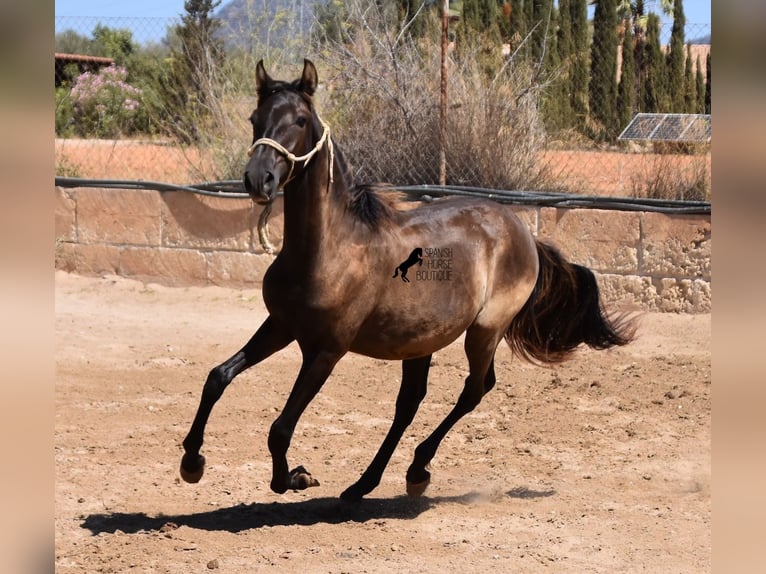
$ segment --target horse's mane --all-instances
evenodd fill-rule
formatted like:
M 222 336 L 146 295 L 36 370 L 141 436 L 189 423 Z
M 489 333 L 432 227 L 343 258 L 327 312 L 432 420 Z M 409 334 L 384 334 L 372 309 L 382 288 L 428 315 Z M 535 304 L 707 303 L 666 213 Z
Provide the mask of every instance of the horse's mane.
M 350 212 L 359 220 L 373 229 L 379 229 L 387 223 L 393 221 L 396 210 L 393 204 L 395 199 L 381 196 L 381 192 L 388 191 L 394 191 L 392 187 L 386 184 L 356 184 L 348 190 L 349 199 L 348 204 Z
M 335 154 L 335 160 L 345 181 L 346 185 L 340 186 L 335 186 L 336 191 L 345 195 L 341 200 L 345 202 L 350 213 L 358 220 L 372 229 L 377 230 L 389 222 L 393 221 L 396 211 L 394 204 L 397 198 L 394 188 L 388 184 L 378 183 L 352 184 L 353 179 L 352 170 L 349 166 L 337 142 L 333 139 Z

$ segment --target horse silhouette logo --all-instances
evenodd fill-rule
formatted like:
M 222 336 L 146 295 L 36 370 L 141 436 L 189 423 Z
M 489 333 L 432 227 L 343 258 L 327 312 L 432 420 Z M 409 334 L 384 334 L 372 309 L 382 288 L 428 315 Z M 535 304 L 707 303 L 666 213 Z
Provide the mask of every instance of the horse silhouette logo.
M 403 282 L 410 282 L 406 275 L 409 268 L 416 264 L 423 266 L 423 248 L 418 247 L 411 252 L 408 258 L 395 268 L 394 278 L 398 276 L 398 275 L 401 270 L 401 278 Z

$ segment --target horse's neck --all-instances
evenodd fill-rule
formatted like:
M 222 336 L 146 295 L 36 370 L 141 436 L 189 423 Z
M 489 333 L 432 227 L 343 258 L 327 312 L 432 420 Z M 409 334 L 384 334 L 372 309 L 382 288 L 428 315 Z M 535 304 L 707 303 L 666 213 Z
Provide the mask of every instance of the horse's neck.
M 333 242 L 341 241 L 345 228 L 345 209 L 343 205 L 343 193 L 348 184 L 344 167 L 341 162 L 333 161 L 333 181 L 330 183 L 329 172 L 330 162 L 328 149 L 326 145 L 311 161 L 300 177 L 290 183 L 285 191 L 284 210 L 284 235 L 282 251 L 290 254 L 307 263 L 319 254 L 319 250 L 332 248 Z

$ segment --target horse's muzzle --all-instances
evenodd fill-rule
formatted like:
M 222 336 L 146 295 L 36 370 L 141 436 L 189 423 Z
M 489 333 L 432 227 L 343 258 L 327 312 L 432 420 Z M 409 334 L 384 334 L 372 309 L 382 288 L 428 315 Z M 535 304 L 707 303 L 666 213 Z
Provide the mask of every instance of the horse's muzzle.
M 252 174 L 246 171 L 244 174 L 244 186 L 246 191 L 254 202 L 261 205 L 270 203 L 275 199 L 278 189 L 278 181 L 274 174 L 270 171 L 264 171 L 258 174 Z

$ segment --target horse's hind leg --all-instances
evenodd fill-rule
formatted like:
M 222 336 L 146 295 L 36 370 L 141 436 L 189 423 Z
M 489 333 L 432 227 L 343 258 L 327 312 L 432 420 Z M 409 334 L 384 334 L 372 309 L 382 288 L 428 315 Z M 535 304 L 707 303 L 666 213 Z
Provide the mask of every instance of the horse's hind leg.
M 395 415 L 390 429 L 374 459 L 357 482 L 349 487 L 341 494 L 341 498 L 347 500 L 358 500 L 376 488 L 389 461 L 406 428 L 410 425 L 427 390 L 427 379 L 431 361 L 431 355 L 420 358 L 402 361 L 402 380 L 396 403 Z
M 274 321 L 272 317 L 268 317 L 244 347 L 226 361 L 211 370 L 204 385 L 199 406 L 190 430 L 183 442 L 184 452 L 179 473 L 186 482 L 197 483 L 204 473 L 205 459 L 199 452 L 203 443 L 204 430 L 213 407 L 231 381 L 240 373 L 288 345 L 292 340 L 292 336 Z
M 493 359 L 499 341 L 498 334 L 493 330 L 491 331 L 475 326 L 466 331 L 465 348 L 469 363 L 469 374 L 465 381 L 464 388 L 452 410 L 428 438 L 423 441 L 415 450 L 414 459 L 407 472 L 407 491 L 410 496 L 420 496 L 426 489 L 430 481 L 430 474 L 426 468 L 433 458 L 442 440 L 453 426 L 466 414 L 470 412 L 478 405 L 482 398 L 495 384 L 495 376 Z

